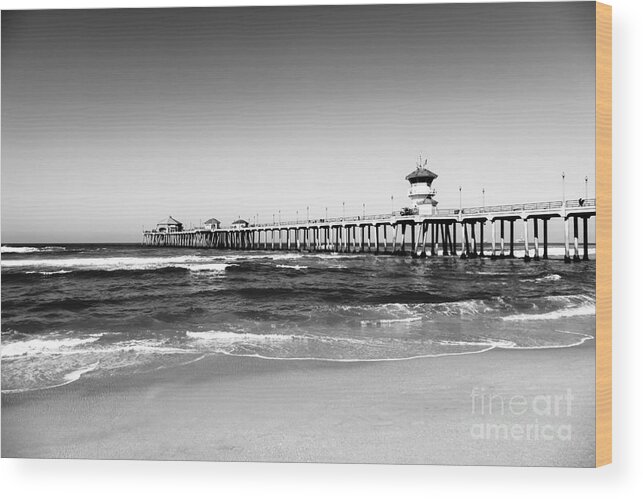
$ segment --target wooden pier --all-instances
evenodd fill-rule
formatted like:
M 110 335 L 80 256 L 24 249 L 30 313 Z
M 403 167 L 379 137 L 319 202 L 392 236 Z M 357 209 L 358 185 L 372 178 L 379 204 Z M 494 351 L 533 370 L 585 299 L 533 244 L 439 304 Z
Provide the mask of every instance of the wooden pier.
M 435 209 L 431 215 L 402 215 L 392 214 L 325 219 L 242 226 L 237 222 L 228 228 L 197 228 L 189 230 L 152 230 L 143 232 L 143 244 L 147 246 L 251 250 L 389 254 L 421 257 L 434 256 L 457 256 L 463 258 L 489 257 L 494 258 L 514 257 L 516 244 L 516 224 L 521 232 L 525 260 L 548 259 L 548 231 L 550 222 L 563 223 L 566 262 L 588 260 L 588 220 L 596 215 L 596 199 L 556 201 L 456 209 Z M 490 228 L 491 241 L 485 239 L 485 228 Z M 580 249 L 580 225 L 582 225 L 582 256 Z

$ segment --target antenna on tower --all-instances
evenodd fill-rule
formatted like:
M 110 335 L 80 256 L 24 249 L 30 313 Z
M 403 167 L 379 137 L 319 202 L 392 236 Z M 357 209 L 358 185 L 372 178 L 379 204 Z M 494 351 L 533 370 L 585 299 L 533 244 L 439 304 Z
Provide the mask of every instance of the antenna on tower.
M 427 166 L 428 160 L 429 159 L 425 159 L 423 163 L 422 160 L 422 155 L 420 152 L 419 157 L 419 159 L 417 165 L 417 169 L 419 170 Z

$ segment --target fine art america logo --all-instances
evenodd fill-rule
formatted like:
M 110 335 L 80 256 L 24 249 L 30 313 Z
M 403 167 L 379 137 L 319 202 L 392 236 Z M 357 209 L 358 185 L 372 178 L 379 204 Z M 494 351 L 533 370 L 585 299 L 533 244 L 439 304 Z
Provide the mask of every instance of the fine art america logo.
M 473 387 L 471 394 L 471 407 L 474 420 L 470 429 L 471 437 L 476 440 L 550 441 L 554 440 L 570 441 L 572 436 L 572 426 L 569 421 L 572 416 L 572 409 L 573 397 L 571 388 L 556 394 L 540 394 L 527 396 L 521 395 L 507 395 L 499 394 L 481 387 Z

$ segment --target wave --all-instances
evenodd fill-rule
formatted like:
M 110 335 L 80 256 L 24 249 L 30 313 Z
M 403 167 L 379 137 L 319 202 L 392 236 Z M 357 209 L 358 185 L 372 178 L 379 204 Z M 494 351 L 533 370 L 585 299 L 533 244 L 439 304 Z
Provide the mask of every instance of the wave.
M 132 375 L 192 363 L 211 355 L 223 355 L 260 358 L 270 360 L 344 362 L 385 362 L 483 353 L 493 349 L 523 350 L 574 347 L 594 338 L 590 335 L 568 331 L 555 331 L 556 335 L 539 339 L 472 337 L 462 339 L 427 336 L 426 332 L 394 337 L 359 333 L 355 336 L 314 334 L 308 331 L 302 335 L 291 331 L 277 332 L 257 332 L 222 330 L 187 331 L 162 337 L 131 339 L 127 333 L 107 332 L 76 338 L 72 337 L 13 339 L 13 333 L 3 334 L 2 349 L 3 371 L 2 393 L 13 393 L 59 387 L 73 382 L 90 372 L 97 376 L 115 372 Z
M 245 261 L 264 260 L 276 261 L 291 260 L 295 260 L 310 256 L 314 256 L 301 253 L 291 253 L 284 252 L 280 253 L 251 253 L 235 254 L 231 255 L 227 254 L 216 254 L 211 256 L 210 258 L 228 261 L 237 261 L 241 260 Z
M 474 299 L 436 303 L 388 303 L 377 305 L 341 305 L 330 309 L 331 314 L 334 309 L 341 317 L 359 319 L 362 327 L 370 326 L 393 325 L 397 323 L 412 323 L 441 318 L 450 318 L 463 320 L 469 316 L 473 317 L 483 314 L 491 320 L 515 321 L 534 320 L 550 320 L 576 316 L 595 315 L 595 298 L 585 294 L 542 297 L 538 299 L 513 299 L 498 297 L 487 299 Z
M 443 345 L 458 346 L 491 346 L 495 348 L 509 348 L 517 345 L 513 342 L 508 340 L 490 339 L 486 339 L 483 341 L 471 341 L 449 340 L 441 340 L 439 343 Z
M 56 384 L 37 387 L 10 389 L 2 389 L 2 393 L 23 393 L 36 390 L 46 390 L 61 387 L 72 383 L 79 380 L 84 374 L 91 372 L 97 369 L 100 363 L 96 362 L 89 366 L 80 368 L 65 374 L 64 374 L 62 382 Z
M 114 333 L 104 333 L 82 338 L 35 339 L 8 341 L 3 338 L 2 353 L 3 370 L 2 393 L 16 393 L 60 387 L 76 381 L 89 372 L 95 372 L 99 375 L 116 370 L 127 372 L 145 372 L 146 365 L 152 369 L 164 368 L 191 362 L 198 352 L 170 345 L 164 340 L 129 340 L 122 342 L 111 343 L 103 340 Z M 168 358 L 175 359 L 174 364 Z
M 478 299 L 467 300 L 432 304 L 427 305 L 428 310 L 431 312 L 448 316 L 477 315 L 475 314 L 486 313 L 494 311 L 494 307 L 489 303 L 484 300 Z M 504 302 L 500 297 L 493 300 L 496 305 L 504 303 Z
M 548 274 L 542 277 L 535 278 L 523 279 L 520 281 L 525 282 L 536 282 L 534 283 L 542 282 L 557 281 L 563 278 L 562 277 L 562 276 L 558 274 L 554 273 L 552 274 Z
M 436 314 L 448 316 L 473 315 L 493 311 L 497 307 L 505 305 L 503 298 L 497 297 L 489 300 L 474 299 L 433 303 L 388 303 L 377 305 L 355 306 L 339 306 L 344 310 L 357 310 L 381 312 L 396 314 L 405 313 L 414 316 L 421 312 L 427 314 Z
M 364 254 L 356 254 L 334 253 L 315 253 L 307 255 L 312 258 L 316 258 L 324 260 L 349 259 L 364 259 L 374 255 Z
M 2 341 L 1 350 L 2 359 L 27 356 L 36 356 L 48 353 L 60 353 L 84 345 L 98 341 L 99 337 L 82 338 L 39 339 L 32 339 L 14 342 L 10 342 Z
M 65 274 L 73 272 L 72 270 L 59 270 L 57 271 L 28 271 L 24 273 L 29 274 L 33 274 L 48 275 Z
M 9 254 L 14 253 L 14 254 L 33 253 L 45 252 L 64 251 L 67 249 L 61 246 L 32 247 L 24 246 L 25 247 L 13 246 L 0 246 L 0 253 L 5 254 L 5 253 Z
M 382 326 L 390 325 L 400 323 L 406 324 L 416 322 L 421 322 L 423 317 L 408 317 L 406 318 L 386 319 L 368 320 L 364 320 L 360 321 L 361 326 L 367 326 L 371 325 Z
M 489 346 L 473 351 L 413 355 L 402 357 L 386 358 L 388 357 L 378 358 L 343 358 L 321 357 L 310 356 L 300 357 L 281 357 L 257 354 L 233 353 L 221 352 L 221 354 L 232 356 L 257 358 L 274 361 L 312 361 L 338 363 L 353 363 L 376 362 L 395 362 L 438 357 L 466 355 L 476 354 L 486 352 L 496 347 Z
M 123 270 L 154 270 L 164 268 L 183 268 L 194 272 L 209 271 L 221 272 L 235 263 L 222 263 L 215 258 L 199 256 L 179 256 L 177 257 L 116 257 L 94 258 L 62 258 L 18 260 L 8 260 L 2 262 L 3 268 L 40 268 L 65 270 L 69 269 L 78 270 L 104 270 L 108 271 Z
M 540 314 L 519 314 L 503 317 L 503 321 L 517 321 L 540 320 L 549 320 L 572 317 L 579 316 L 590 316 L 596 314 L 596 310 L 595 305 L 585 305 L 580 307 L 557 310 Z
M 274 334 L 273 333 L 261 334 L 252 333 L 224 331 L 209 331 L 199 332 L 187 331 L 186 336 L 194 340 L 216 342 L 232 343 L 243 342 L 259 342 L 290 341 L 294 339 L 306 339 L 307 337 L 300 335 Z
M 215 263 L 199 263 L 195 264 L 174 265 L 171 267 L 180 268 L 185 268 L 193 272 L 221 272 L 225 271 L 228 267 L 235 266 L 235 264 Z
M 596 311 L 595 298 L 584 294 L 577 295 L 557 295 L 544 297 L 545 302 L 552 303 L 561 307 L 556 309 L 541 313 L 525 313 L 509 315 L 503 318 L 504 321 L 552 320 L 570 317 L 595 315 Z
M 589 295 L 585 294 L 574 294 L 572 295 L 553 295 L 544 297 L 545 301 L 557 303 L 570 307 L 569 306 L 585 305 L 589 304 L 594 305 L 595 303 L 595 298 Z
M 308 269 L 310 267 L 303 265 L 291 265 L 279 264 L 275 266 L 279 268 L 287 268 L 291 269 L 300 270 Z

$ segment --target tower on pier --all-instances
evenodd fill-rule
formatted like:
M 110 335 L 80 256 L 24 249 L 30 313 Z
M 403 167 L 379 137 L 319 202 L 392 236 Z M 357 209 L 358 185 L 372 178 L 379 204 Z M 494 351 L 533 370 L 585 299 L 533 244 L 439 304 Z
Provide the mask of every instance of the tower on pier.
M 423 215 L 429 215 L 433 213 L 437 202 L 434 198 L 436 191 L 432 187 L 432 181 L 439 176 L 426 168 L 428 160 L 422 161 L 421 155 L 414 171 L 405 177 L 410 183 L 409 197 L 411 200 L 413 210 L 416 214 Z

